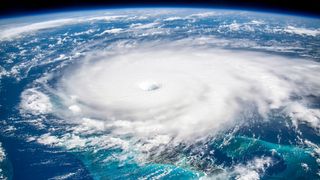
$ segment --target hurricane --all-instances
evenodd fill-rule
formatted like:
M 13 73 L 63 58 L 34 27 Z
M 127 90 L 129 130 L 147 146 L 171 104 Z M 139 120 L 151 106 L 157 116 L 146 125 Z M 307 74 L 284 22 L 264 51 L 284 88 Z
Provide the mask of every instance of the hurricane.
M 44 15 L 32 24 L 8 25 L 9 20 L 1 22 L 3 30 L 0 35 L 1 71 L 1 114 L 0 177 L 22 178 L 11 171 L 16 169 L 38 167 L 45 173 L 49 167 L 54 167 L 50 173 L 44 174 L 39 173 L 38 178 L 53 179 L 226 179 L 243 179 L 298 178 L 319 179 L 320 87 L 319 27 L 309 27 L 317 19 L 272 14 L 271 16 L 284 24 L 275 24 L 273 20 L 262 13 L 242 11 L 191 9 L 161 9 L 155 14 L 149 9 L 102 11 L 88 11 L 84 15 L 76 13 L 53 15 Z M 22 152 L 27 153 L 25 159 L 13 158 Z M 18 166 L 18 161 L 25 164 Z

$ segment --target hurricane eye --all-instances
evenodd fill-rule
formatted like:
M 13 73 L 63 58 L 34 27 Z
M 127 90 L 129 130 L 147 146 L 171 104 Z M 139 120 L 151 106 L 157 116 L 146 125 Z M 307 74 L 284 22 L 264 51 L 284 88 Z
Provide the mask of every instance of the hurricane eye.
M 152 91 L 159 90 L 161 87 L 162 86 L 158 83 L 154 81 L 143 81 L 138 84 L 138 85 L 141 90 L 146 91 Z

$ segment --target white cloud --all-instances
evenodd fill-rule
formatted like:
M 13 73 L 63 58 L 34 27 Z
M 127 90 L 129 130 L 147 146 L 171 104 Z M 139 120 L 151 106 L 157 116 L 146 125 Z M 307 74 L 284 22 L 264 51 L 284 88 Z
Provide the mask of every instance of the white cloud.
M 151 22 L 153 23 L 141 24 L 142 23 L 133 24 L 129 27 L 131 28 L 136 29 L 147 29 L 156 27 L 156 26 L 160 24 L 157 22 Z
M 4 149 L 3 148 L 1 142 L 0 145 L 0 179 L 7 180 L 7 178 L 4 173 L 4 168 L 3 170 L 1 166 L 3 161 L 5 161 L 6 157 L 6 154 Z
M 0 80 L 2 76 L 5 76 L 9 74 L 5 69 L 5 67 L 4 69 L 1 65 L 0 68 Z
M 235 22 L 234 22 L 229 25 L 228 26 L 230 30 L 234 31 L 238 31 L 240 29 L 241 25 Z
M 7 29 L 1 29 L 0 36 L 0 40 L 9 40 L 21 37 L 21 36 L 32 33 L 38 31 L 46 29 L 61 27 L 61 26 L 74 24 L 92 21 L 100 21 L 98 20 L 111 21 L 118 20 L 122 18 L 125 18 L 127 16 L 117 15 L 119 16 L 113 15 L 115 16 L 101 16 L 91 17 L 71 18 L 59 19 L 40 22 L 33 23 L 26 25 L 17 25 L 10 27 L 5 28 Z M 89 33 L 91 32 L 86 32 Z
M 73 149 L 77 147 L 84 147 L 87 141 L 87 139 L 84 139 L 78 136 L 79 135 L 70 134 L 68 133 L 63 135 L 63 137 L 58 137 L 53 135 L 49 133 L 46 133 L 37 138 L 37 142 L 41 144 L 53 146 L 59 146 L 64 147 L 67 149 Z
M 203 12 L 189 15 L 188 17 L 197 17 L 198 19 L 198 17 L 202 18 L 218 15 L 222 13 L 212 12 L 213 11 L 209 12 L 210 11 L 206 12 Z
M 113 29 L 109 29 L 104 31 L 100 34 L 98 35 L 111 34 L 116 34 L 121 32 L 124 30 L 121 28 L 115 28 Z
M 20 26 L 14 27 L 10 27 L 0 32 L 0 40 L 8 40 L 13 38 L 17 38 L 26 33 L 28 33 L 33 32 L 45 29 L 53 28 L 61 26 L 68 24 L 71 24 L 79 22 L 79 20 L 71 18 L 66 18 L 68 19 L 63 19 L 53 20 L 42 22 L 34 23 L 27 25 Z
M 307 107 L 302 104 L 295 102 L 290 104 L 286 107 L 285 112 L 289 115 L 287 116 L 291 117 L 295 125 L 296 125 L 300 122 L 304 122 L 309 124 L 309 125 L 318 129 L 320 129 L 320 110 L 318 109 L 307 108 Z
M 265 22 L 261 20 L 253 20 L 251 21 L 247 24 L 251 24 L 258 25 L 265 24 Z
M 73 173 L 69 173 L 57 176 L 54 177 L 49 179 L 50 180 L 62 180 L 69 179 L 73 177 L 74 178 L 76 178 L 77 173 L 75 172 L 71 172 Z
M 239 30 L 251 32 L 255 31 L 255 28 L 260 25 L 264 23 L 261 21 L 254 20 L 246 23 L 239 23 L 235 21 L 231 22 L 233 23 L 227 24 L 223 24 L 218 27 L 218 31 L 220 32 L 224 32 L 225 30 L 226 29 L 230 31 L 239 31 Z
M 52 105 L 48 96 L 39 91 L 35 89 L 27 89 L 21 94 L 20 111 L 22 113 L 30 113 L 36 115 L 50 113 L 52 109 Z
M 0 164 L 3 160 L 4 162 L 4 160 L 6 156 L 6 155 L 1 143 L 0 144 Z
M 107 16 L 102 16 L 92 17 L 86 18 L 86 21 L 96 21 L 98 20 L 111 21 L 117 20 L 128 17 L 125 15 L 109 15 Z M 83 21 L 85 21 L 84 19 Z
M 185 18 L 174 16 L 175 17 L 170 17 L 163 20 L 165 21 L 170 21 L 181 20 L 185 19 Z
M 48 145 L 57 145 L 55 144 L 59 143 L 59 139 L 57 137 L 53 136 L 49 133 L 48 133 L 41 135 L 38 139 L 37 137 L 37 142 L 41 144 Z
M 261 158 L 256 158 L 253 160 L 244 165 L 242 164 L 235 166 L 234 171 L 233 173 L 236 174 L 235 180 L 259 180 L 261 175 L 265 172 L 266 169 L 272 165 L 272 159 L 269 157 L 263 157 Z
M 68 133 L 64 134 L 61 136 L 56 136 L 50 133 L 47 133 L 35 138 L 36 142 L 40 144 L 51 146 L 62 147 L 66 148 L 68 150 L 73 150 L 77 148 L 79 149 L 87 147 L 91 147 L 93 146 L 97 149 L 102 149 L 113 148 L 115 147 L 120 148 L 124 150 L 128 150 L 129 146 L 128 142 L 116 137 L 112 137 L 105 135 L 106 136 L 88 137 L 90 138 L 80 137 L 78 134 L 74 133 Z
M 87 35 L 92 33 L 96 31 L 93 29 L 89 29 L 89 30 L 81 32 L 74 33 L 75 37 L 76 36 L 87 34 Z
M 317 36 L 320 35 L 320 29 L 312 29 L 297 27 L 292 26 L 288 26 L 282 31 L 289 33 L 301 35 L 313 36 Z

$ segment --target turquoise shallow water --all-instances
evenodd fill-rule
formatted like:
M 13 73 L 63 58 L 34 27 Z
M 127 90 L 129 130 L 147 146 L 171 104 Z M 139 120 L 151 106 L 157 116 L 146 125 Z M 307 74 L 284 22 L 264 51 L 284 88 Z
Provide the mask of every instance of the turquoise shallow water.
M 201 177 L 218 175 L 228 170 L 232 171 L 232 166 L 247 162 L 257 157 L 272 158 L 272 166 L 266 169 L 263 179 L 273 179 L 284 178 L 305 179 L 307 178 L 316 179 L 318 174 L 310 172 L 317 172 L 318 165 L 314 157 L 312 157 L 312 149 L 308 148 L 301 148 L 293 146 L 279 145 L 256 139 L 240 136 L 234 136 L 225 146 L 221 147 L 221 142 L 218 141 L 213 143 L 207 142 L 211 144 L 209 150 L 214 153 L 206 155 L 204 151 L 202 157 L 195 157 L 188 154 L 182 154 L 186 152 L 175 152 L 179 162 L 171 162 L 163 153 L 162 158 L 156 161 L 166 161 L 170 164 L 157 164 L 153 163 L 137 164 L 133 159 L 121 161 L 116 157 L 117 152 L 111 151 L 76 153 L 76 156 L 79 157 L 91 173 L 92 176 L 98 178 L 102 177 L 106 179 L 112 178 L 119 179 L 135 179 L 141 177 L 167 179 L 197 179 Z M 230 173 L 221 177 L 236 178 L 235 174 Z M 307 164 L 309 168 L 303 167 L 301 164 Z M 211 165 L 208 160 L 217 162 Z M 110 161 L 110 156 L 115 158 Z M 202 172 L 205 168 L 209 171 Z M 192 161 L 189 157 L 193 157 Z

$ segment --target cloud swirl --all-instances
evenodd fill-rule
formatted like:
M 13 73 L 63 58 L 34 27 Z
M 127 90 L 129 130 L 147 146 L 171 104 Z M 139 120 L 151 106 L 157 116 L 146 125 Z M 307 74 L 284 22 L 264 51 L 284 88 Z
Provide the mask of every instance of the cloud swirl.
M 307 103 L 300 100 L 308 96 L 320 96 L 320 83 L 318 79 L 320 75 L 320 63 L 299 59 L 293 59 L 275 55 L 245 51 L 236 51 L 208 48 L 197 48 L 178 43 L 169 45 L 135 47 L 129 50 L 115 49 L 112 53 L 98 52 L 88 55 L 81 66 L 72 70 L 61 80 L 59 91 L 64 97 L 64 103 L 68 108 L 67 113 L 80 118 L 88 120 L 88 118 L 103 124 L 103 128 L 108 130 L 115 135 L 130 135 L 140 138 L 163 136 L 167 137 L 168 141 L 173 139 L 186 141 L 212 134 L 231 125 L 247 121 L 250 113 L 255 113 L 266 119 L 272 110 L 278 110 L 285 116 L 289 116 L 296 122 L 305 122 L 317 130 L 319 126 L 319 110 L 309 108 Z M 308 111 L 314 112 L 306 116 L 302 115 Z

